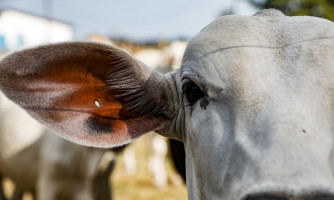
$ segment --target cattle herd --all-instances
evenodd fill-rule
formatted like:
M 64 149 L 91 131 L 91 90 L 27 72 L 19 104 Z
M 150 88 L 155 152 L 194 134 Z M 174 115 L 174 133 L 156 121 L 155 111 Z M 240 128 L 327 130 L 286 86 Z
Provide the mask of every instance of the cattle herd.
M 46 45 L 15 52 L 4 57 L 0 62 L 0 89 L 13 103 L 1 95 L 0 171 L 2 176 L 10 176 L 18 186 L 15 195 L 20 196 L 24 190 L 39 191 L 34 195 L 40 199 L 103 199 L 102 195 L 110 196 L 107 176 L 112 170 L 114 153 L 95 148 L 113 148 L 126 145 L 147 132 L 154 131 L 161 135 L 184 143 L 186 170 L 186 180 L 189 199 L 264 200 L 334 200 L 334 78 L 334 24 L 330 21 L 314 17 L 288 17 L 275 9 L 261 10 L 253 16 L 224 16 L 213 21 L 192 39 L 186 47 L 181 64 L 184 43 L 174 43 L 159 49 L 144 49 L 140 51 L 123 50 L 113 45 L 91 42 L 72 42 Z M 157 168 L 151 167 L 157 176 L 163 175 L 161 157 L 167 155 L 161 138 L 152 137 L 152 157 L 150 163 L 157 163 Z M 47 129 L 28 116 L 14 103 L 18 104 L 42 124 L 52 129 Z M 163 186 L 166 178 L 155 177 L 154 183 L 158 186 Z M 59 138 L 55 134 L 60 135 L 67 140 L 86 146 L 78 146 Z
M 136 165 L 134 148 L 130 145 L 119 148 L 107 149 L 93 148 L 87 147 L 69 142 L 56 135 L 50 130 L 40 124 L 26 113 L 23 109 L 11 101 L 1 93 L 0 96 L 0 139 L 0 179 L 9 178 L 15 183 L 15 189 L 9 199 L 18 200 L 22 199 L 25 192 L 29 192 L 33 194 L 34 199 L 44 199 L 49 200 L 56 199 L 102 199 L 106 200 L 110 199 L 112 195 L 111 186 L 109 182 L 110 176 L 113 170 L 115 159 L 119 152 L 124 151 L 124 166 L 127 173 L 132 174 L 136 174 Z M 169 44 L 165 44 L 161 47 L 157 44 L 149 44 L 151 45 L 139 44 L 135 45 L 128 42 L 115 42 L 115 45 L 122 46 L 129 52 L 140 59 L 151 64 L 151 66 L 165 73 L 171 70 L 173 66 L 180 66 L 182 55 L 187 42 L 177 41 Z M 153 174 L 153 184 L 157 187 L 164 187 L 167 183 L 167 174 L 165 170 L 165 160 L 167 156 L 167 141 L 160 136 L 153 134 L 149 139 L 149 168 Z M 87 39 L 105 43 L 112 43 L 108 40 L 97 36 Z M 1 180 L 0 183 L 0 200 L 5 200 L 4 188 Z

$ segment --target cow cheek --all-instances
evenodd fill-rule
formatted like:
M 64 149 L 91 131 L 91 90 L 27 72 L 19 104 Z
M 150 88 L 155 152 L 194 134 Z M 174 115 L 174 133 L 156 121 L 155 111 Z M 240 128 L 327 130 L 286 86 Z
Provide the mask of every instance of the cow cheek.
M 228 164 L 229 155 L 233 147 L 234 136 L 231 128 L 231 124 L 229 119 L 230 114 L 229 109 L 225 106 L 221 107 L 211 102 L 206 109 L 201 109 L 199 105 L 194 107 L 191 115 L 187 115 L 188 119 L 186 119 L 188 123 L 186 128 L 187 132 L 186 148 L 193 158 L 194 173 L 196 174 L 197 184 L 199 188 L 206 191 L 211 190 L 220 191 L 224 184 L 224 173 Z M 204 181 L 205 177 L 213 177 L 212 179 Z

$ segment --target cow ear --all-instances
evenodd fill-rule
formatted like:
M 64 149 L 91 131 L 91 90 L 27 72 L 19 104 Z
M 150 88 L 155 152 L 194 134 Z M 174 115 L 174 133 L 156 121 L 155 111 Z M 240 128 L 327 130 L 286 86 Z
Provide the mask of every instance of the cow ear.
M 112 147 L 121 145 L 129 142 L 133 139 L 149 131 L 158 129 L 168 124 L 172 112 L 169 100 L 171 95 L 168 88 L 168 80 L 162 75 L 153 71 L 118 48 L 94 43 L 76 42 L 74 43 L 63 43 L 43 46 L 14 53 L 4 58 L 0 63 L 0 88 L 7 96 L 22 107 L 40 122 L 53 129 L 62 136 L 74 142 L 90 146 L 101 147 Z

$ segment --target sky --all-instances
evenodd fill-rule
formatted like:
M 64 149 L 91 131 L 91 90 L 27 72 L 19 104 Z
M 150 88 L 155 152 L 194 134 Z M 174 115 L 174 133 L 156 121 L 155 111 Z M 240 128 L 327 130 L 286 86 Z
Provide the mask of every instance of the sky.
M 235 14 L 248 15 L 252 15 L 257 11 L 244 0 L 168 0 L 163 1 L 153 0 L 0 0 L 0 9 L 12 8 L 42 16 L 52 17 L 54 19 L 66 22 L 72 25 L 74 29 L 74 35 L 76 39 L 82 39 L 92 33 L 96 33 L 111 37 L 126 38 L 134 40 L 167 39 L 177 38 L 181 37 L 190 38 L 194 36 L 204 27 L 220 15 L 222 11 L 231 7 L 232 4 Z

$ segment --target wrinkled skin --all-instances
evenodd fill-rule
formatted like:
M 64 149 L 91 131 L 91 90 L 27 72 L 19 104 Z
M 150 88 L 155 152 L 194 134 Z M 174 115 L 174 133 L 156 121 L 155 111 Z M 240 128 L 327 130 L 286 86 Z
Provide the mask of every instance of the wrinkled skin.
M 251 17 L 233 16 L 225 16 L 216 20 L 203 29 L 189 44 L 185 52 L 181 69 L 170 73 L 164 76 L 152 70 L 115 47 L 85 43 L 68 43 L 46 46 L 15 53 L 6 57 L 0 64 L 0 87 L 6 95 L 24 108 L 34 117 L 71 141 L 90 146 L 109 147 L 125 144 L 150 130 L 155 130 L 162 135 L 183 141 L 185 145 L 188 195 L 189 199 L 264 200 L 334 199 L 333 163 L 333 138 L 334 36 L 334 24 L 327 20 L 311 17 L 287 17 L 275 10 L 264 10 Z M 100 106 L 94 107 L 93 101 L 101 102 Z
M 188 182 L 190 199 L 222 199 L 240 199 L 248 194 L 259 193 L 287 193 L 291 195 L 301 196 L 315 192 L 325 193 L 334 191 L 333 178 L 333 109 L 334 65 L 333 61 L 334 29 L 332 23 L 317 19 L 302 17 L 300 23 L 297 18 L 286 18 L 277 12 L 259 14 L 251 18 L 230 16 L 215 21 L 199 33 L 186 49 L 180 76 L 183 84 L 190 80 L 200 87 L 205 96 L 192 106 L 185 106 L 185 126 L 184 141 L 186 146 Z M 205 100 L 209 103 L 206 108 L 200 104 Z M 298 23 L 298 29 L 288 28 Z M 240 29 L 236 30 L 234 25 L 239 23 Z M 310 29 L 313 25 L 322 30 Z M 265 14 L 273 16 L 269 18 Z

